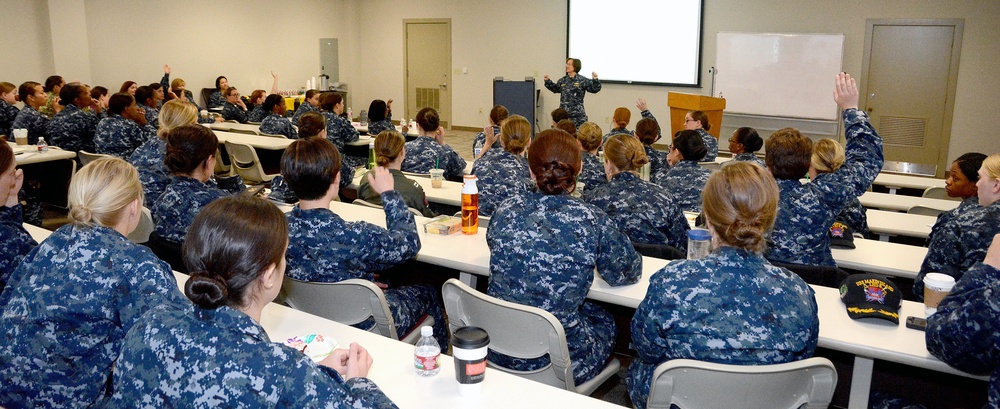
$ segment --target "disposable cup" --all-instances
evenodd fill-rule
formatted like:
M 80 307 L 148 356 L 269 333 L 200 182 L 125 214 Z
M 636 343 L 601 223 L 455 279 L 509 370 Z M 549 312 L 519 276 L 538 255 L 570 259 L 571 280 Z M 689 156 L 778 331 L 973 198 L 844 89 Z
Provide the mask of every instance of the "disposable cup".
M 444 169 L 431 169 L 429 170 L 431 180 L 432 188 L 441 188 L 443 184 L 444 178 Z
M 458 390 L 461 395 L 475 395 L 481 393 L 485 372 L 487 365 L 486 358 L 489 342 L 489 337 L 486 331 L 478 327 L 467 326 L 460 328 L 453 333 L 452 340 L 453 356 L 455 364 L 456 378 L 459 384 Z
M 937 273 L 927 273 L 923 279 L 924 287 L 924 294 L 925 312 L 927 316 L 935 314 L 940 303 L 948 294 L 955 285 L 955 281 L 954 277 L 945 274 Z
M 28 145 L 28 136 L 27 129 L 13 129 L 13 135 L 17 146 L 18 145 Z

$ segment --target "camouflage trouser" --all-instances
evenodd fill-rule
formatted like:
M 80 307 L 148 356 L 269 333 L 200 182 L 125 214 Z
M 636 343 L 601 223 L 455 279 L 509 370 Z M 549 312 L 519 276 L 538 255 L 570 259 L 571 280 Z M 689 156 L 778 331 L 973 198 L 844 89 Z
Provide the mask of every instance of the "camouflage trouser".
M 385 294 L 395 325 L 398 336 L 401 338 L 411 331 L 422 321 L 425 315 L 430 315 L 434 320 L 434 335 L 443 351 L 447 349 L 449 337 L 447 327 L 437 293 L 433 287 L 426 285 L 412 285 L 386 289 Z

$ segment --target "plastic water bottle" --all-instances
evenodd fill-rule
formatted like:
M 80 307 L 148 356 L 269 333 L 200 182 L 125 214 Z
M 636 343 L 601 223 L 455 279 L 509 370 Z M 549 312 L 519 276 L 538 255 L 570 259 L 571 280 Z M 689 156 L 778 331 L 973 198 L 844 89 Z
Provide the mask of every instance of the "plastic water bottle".
M 351 107 L 348 107 L 347 112 L 348 119 L 349 121 L 353 121 L 353 112 Z
M 478 189 L 476 184 L 477 180 L 476 175 L 464 175 L 464 182 L 461 193 L 462 227 L 463 234 L 470 235 L 476 234 L 478 230 Z
M 433 327 L 424 325 L 421 329 L 421 337 L 415 345 L 414 361 L 416 373 L 421 376 L 429 377 L 438 374 L 440 370 L 440 364 L 439 359 L 441 350 L 439 345 L 433 336 Z
M 375 145 L 374 147 L 375 142 L 375 138 L 371 136 L 369 144 L 369 158 L 368 169 L 374 169 L 376 166 L 376 162 Z
M 49 148 L 44 138 L 45 137 L 40 137 L 36 145 L 38 150 L 38 151 L 43 153 L 48 151 L 50 149 Z

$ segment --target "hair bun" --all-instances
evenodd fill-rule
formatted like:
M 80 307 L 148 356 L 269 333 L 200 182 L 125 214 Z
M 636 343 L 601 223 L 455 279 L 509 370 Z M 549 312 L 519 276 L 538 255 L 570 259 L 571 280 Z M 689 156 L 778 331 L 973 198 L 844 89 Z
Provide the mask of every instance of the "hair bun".
M 88 224 L 92 222 L 93 218 L 91 210 L 83 206 L 72 206 L 68 214 L 70 219 L 75 222 L 78 223 Z
M 228 300 L 229 290 L 228 284 L 221 277 L 204 272 L 193 272 L 185 285 L 184 291 L 186 295 L 193 303 L 202 308 L 207 309 L 214 309 L 225 304 Z
M 575 184 L 576 177 L 571 166 L 566 163 L 558 161 L 551 161 L 542 165 L 542 172 L 536 176 L 538 189 L 547 194 L 560 194 L 570 191 Z

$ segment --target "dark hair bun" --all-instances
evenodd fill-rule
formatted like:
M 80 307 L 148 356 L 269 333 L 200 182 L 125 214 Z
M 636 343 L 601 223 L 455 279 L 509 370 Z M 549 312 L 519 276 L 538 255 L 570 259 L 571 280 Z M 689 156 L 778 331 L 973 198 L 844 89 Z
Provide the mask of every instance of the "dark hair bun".
M 571 191 L 571 187 L 575 187 L 576 176 L 572 167 L 568 163 L 557 161 L 551 161 L 541 165 L 542 171 L 536 177 L 538 187 L 543 193 L 551 195 L 556 195 Z
M 225 304 L 228 299 L 229 293 L 229 288 L 227 284 L 221 277 L 203 272 L 192 273 L 185 285 L 184 291 L 186 296 L 196 305 L 204 309 L 215 309 Z

